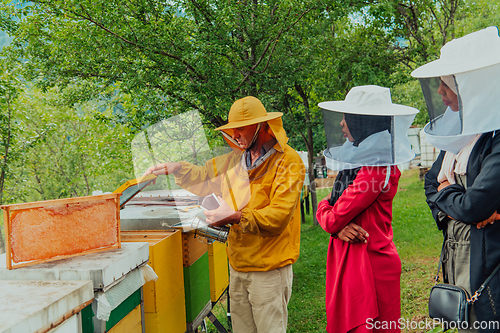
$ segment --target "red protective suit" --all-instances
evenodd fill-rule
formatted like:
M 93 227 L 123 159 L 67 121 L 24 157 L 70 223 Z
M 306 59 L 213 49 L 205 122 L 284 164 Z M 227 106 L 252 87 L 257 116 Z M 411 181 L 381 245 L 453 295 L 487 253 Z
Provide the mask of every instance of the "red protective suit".
M 326 294 L 327 332 L 343 333 L 357 328 L 355 332 L 399 332 L 400 304 L 400 286 L 401 262 L 393 241 L 392 220 L 392 202 L 397 190 L 398 182 L 401 174 L 396 166 L 392 166 L 388 185 L 384 188 L 387 167 L 361 167 L 353 183 L 342 194 L 333 207 L 324 199 L 318 204 L 317 219 L 324 230 L 331 234 L 336 234 L 351 221 L 362 227 L 369 235 L 367 244 L 358 243 L 350 244 L 335 237 L 331 237 L 327 257 Z

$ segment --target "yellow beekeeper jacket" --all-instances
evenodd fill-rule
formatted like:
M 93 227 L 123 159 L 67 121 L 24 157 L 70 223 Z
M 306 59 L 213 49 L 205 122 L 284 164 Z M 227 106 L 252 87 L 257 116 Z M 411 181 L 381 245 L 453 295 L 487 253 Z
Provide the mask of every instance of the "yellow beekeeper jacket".
M 287 144 L 288 139 L 282 125 L 281 118 L 268 121 L 271 135 L 278 141 L 266 155 L 266 159 L 254 169 L 246 170 L 242 150 L 233 146 L 233 152 L 217 157 L 206 162 L 204 166 L 196 166 L 187 162 L 181 162 L 181 168 L 174 174 L 177 184 L 199 196 L 204 196 L 214 193 L 220 196 L 234 209 L 242 212 L 240 223 L 231 226 L 229 234 L 227 251 L 230 264 L 235 270 L 244 272 L 255 271 L 267 271 L 295 263 L 299 255 L 300 243 L 300 214 L 299 201 L 305 174 L 305 167 L 298 153 Z

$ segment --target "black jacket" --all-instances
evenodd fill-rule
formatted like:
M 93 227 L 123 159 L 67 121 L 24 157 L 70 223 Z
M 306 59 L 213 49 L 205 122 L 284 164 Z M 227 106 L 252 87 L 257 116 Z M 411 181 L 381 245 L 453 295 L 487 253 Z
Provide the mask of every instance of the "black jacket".
M 469 158 L 467 168 L 467 190 L 457 184 L 451 185 L 438 192 L 437 189 L 439 185 L 437 179 L 445 152 L 442 151 L 425 177 L 425 192 L 429 206 L 440 230 L 445 230 L 448 217 L 441 221 L 437 217 L 439 210 L 467 224 L 478 223 L 488 218 L 496 211 L 500 212 L 500 131 L 483 134 L 476 143 Z M 475 292 L 500 262 L 500 220 L 479 230 L 473 224 L 470 230 L 470 275 L 471 291 Z M 478 321 L 500 321 L 500 274 L 497 273 L 474 306 Z M 481 330 L 481 332 L 497 332 L 500 330 L 490 329 Z

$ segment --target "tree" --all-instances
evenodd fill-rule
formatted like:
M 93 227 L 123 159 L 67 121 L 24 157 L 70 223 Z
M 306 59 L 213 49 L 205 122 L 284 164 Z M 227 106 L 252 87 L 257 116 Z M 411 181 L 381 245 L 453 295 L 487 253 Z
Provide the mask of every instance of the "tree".
M 17 171 L 17 178 L 22 180 L 22 186 L 11 181 L 7 192 L 19 199 L 34 201 L 91 195 L 94 190 L 112 191 L 127 180 L 134 178 L 129 143 L 132 135 L 125 127 L 114 123 L 109 118 L 111 110 L 99 110 L 99 105 L 89 103 L 80 105 L 76 108 L 70 108 L 60 103 L 58 94 L 52 91 L 43 94 L 35 89 L 27 89 L 19 98 L 19 108 L 23 110 L 26 116 L 19 120 L 23 126 L 22 136 L 25 153 Z
M 11 32 L 17 36 L 15 43 L 17 55 L 28 58 L 27 73 L 43 87 L 50 87 L 56 83 L 63 86 L 78 80 L 83 92 L 71 95 L 69 101 L 97 97 L 87 87 L 92 84 L 100 90 L 113 86 L 132 96 L 137 107 L 127 110 L 121 119 L 136 130 L 183 110 L 198 110 L 213 127 L 222 125 L 231 104 L 238 98 L 248 95 L 260 97 L 270 110 L 283 106 L 276 103 L 274 95 L 287 90 L 287 85 L 301 89 L 293 77 L 301 68 L 292 69 L 294 62 L 309 43 L 303 43 L 312 36 L 299 32 L 298 24 L 311 14 L 322 15 L 317 1 L 235 1 L 163 1 L 110 2 L 96 4 L 90 1 L 34 1 L 34 5 L 22 9 L 31 13 Z M 308 120 L 307 142 L 312 164 L 313 150 L 311 139 L 314 123 Z M 295 48 L 289 49 L 286 44 L 292 40 Z M 322 32 L 315 27 L 315 36 Z M 306 106 L 306 117 L 310 113 Z
M 11 164 L 15 162 L 22 154 L 22 149 L 20 149 L 19 136 L 21 131 L 21 127 L 17 121 L 18 111 L 15 104 L 18 98 L 20 89 L 20 83 L 17 77 L 17 68 L 6 62 L 0 61 L 0 204 L 4 204 L 4 193 L 6 181 L 12 174 Z M 0 249 L 4 250 L 4 241 L 0 232 Z
M 27 60 L 24 66 L 26 76 L 43 89 L 58 88 L 71 113 L 79 102 L 93 100 L 105 101 L 112 112 L 96 118 L 113 125 L 124 124 L 132 134 L 160 120 L 190 110 L 199 111 L 205 124 L 212 127 L 222 125 L 233 100 L 250 94 L 259 97 L 270 111 L 282 111 L 292 146 L 308 150 L 310 157 L 310 177 L 313 181 L 312 158 L 324 147 L 322 119 L 317 103 L 325 100 L 342 99 L 352 86 L 364 84 L 378 84 L 392 88 L 394 102 L 425 108 L 417 82 L 408 75 L 415 67 L 436 57 L 441 46 L 455 36 L 465 33 L 466 27 L 462 22 L 467 19 L 479 26 L 485 23 L 471 13 L 497 17 L 483 8 L 495 10 L 498 0 L 492 2 L 460 0 L 357 0 L 329 1 L 295 0 L 262 2 L 257 0 L 228 1 L 210 0 L 161 1 L 155 0 L 93 2 L 89 0 L 36 0 L 15 8 L 10 0 L 2 0 L 4 13 L 17 13 L 19 21 L 12 20 L 6 15 L 0 16 L 0 25 L 16 39 L 7 54 L 13 59 Z M 425 112 L 421 112 L 419 122 L 426 123 Z M 78 120 L 92 123 L 96 119 L 91 117 Z M 79 130 L 75 135 L 96 134 Z M 47 128 L 48 133 L 56 133 L 55 129 Z M 79 184 L 80 189 L 93 187 Z M 77 157 L 80 150 L 74 146 Z
M 121 91 L 130 94 L 141 107 L 136 113 L 125 113 L 124 121 L 140 125 L 151 124 L 180 110 L 198 110 L 212 126 L 221 126 L 233 101 L 246 95 L 263 96 L 269 91 L 269 87 L 279 84 L 278 78 L 268 76 L 274 67 L 281 68 L 281 60 L 276 54 L 276 49 L 298 24 L 316 5 L 316 1 L 221 1 L 217 0 L 161 1 L 108 1 L 100 3 L 88 0 L 55 0 L 49 1 L 41 0 L 27 3 L 18 13 L 22 21 L 10 31 L 16 38 L 13 44 L 19 56 L 30 60 L 26 65 L 27 73 L 42 87 L 57 85 L 61 87 L 78 82 L 86 92 L 76 97 L 96 97 L 107 87 L 118 85 Z M 96 90 L 86 89 L 91 84 Z M 21 13 L 30 13 L 22 18 Z
M 466 1 L 463 6 L 457 21 L 455 23 L 455 28 L 457 36 L 461 36 L 491 26 L 495 26 L 500 28 L 500 0 L 477 0 L 475 1 Z

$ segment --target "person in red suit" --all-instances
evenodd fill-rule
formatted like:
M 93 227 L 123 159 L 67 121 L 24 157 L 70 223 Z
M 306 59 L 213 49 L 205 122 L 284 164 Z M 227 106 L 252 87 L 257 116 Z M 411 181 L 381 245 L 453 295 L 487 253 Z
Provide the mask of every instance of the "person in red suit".
M 318 104 L 323 110 L 328 146 L 324 153 L 328 167 L 338 172 L 332 192 L 319 203 L 317 213 L 318 222 L 325 231 L 331 234 L 327 257 L 326 298 L 327 332 L 400 332 L 400 285 L 401 263 L 393 238 L 392 224 L 392 204 L 401 174 L 396 165 L 407 162 L 415 157 L 407 136 L 409 127 L 418 110 L 392 103 L 389 89 L 376 86 L 362 86 L 351 89 L 344 101 L 326 102 Z M 336 134 L 333 113 L 339 114 L 342 135 Z M 335 140 L 342 137 L 347 140 L 340 146 L 335 144 Z

